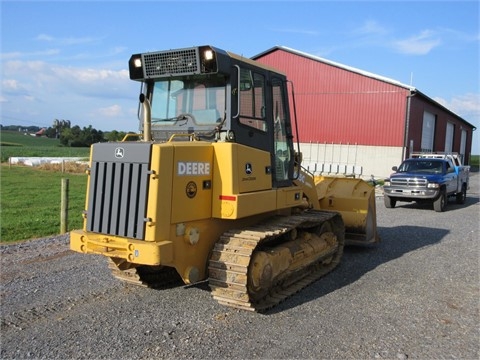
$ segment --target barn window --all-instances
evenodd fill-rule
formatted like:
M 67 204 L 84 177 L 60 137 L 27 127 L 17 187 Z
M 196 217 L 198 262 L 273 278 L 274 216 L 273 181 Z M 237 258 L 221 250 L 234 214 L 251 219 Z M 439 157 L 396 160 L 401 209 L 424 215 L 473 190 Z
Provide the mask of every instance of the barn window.
M 454 131 L 454 127 L 455 128 L 453 123 L 448 122 L 446 127 L 445 146 L 445 152 L 452 152 L 453 150 Z
M 461 132 L 461 136 L 460 149 L 459 153 L 460 152 L 462 159 L 463 162 L 465 158 L 466 147 L 467 131 L 462 129 Z
M 421 143 L 421 151 L 426 152 L 432 152 L 433 150 L 434 139 L 435 129 L 435 120 L 436 116 L 433 114 L 425 111 L 423 118 L 422 134 Z

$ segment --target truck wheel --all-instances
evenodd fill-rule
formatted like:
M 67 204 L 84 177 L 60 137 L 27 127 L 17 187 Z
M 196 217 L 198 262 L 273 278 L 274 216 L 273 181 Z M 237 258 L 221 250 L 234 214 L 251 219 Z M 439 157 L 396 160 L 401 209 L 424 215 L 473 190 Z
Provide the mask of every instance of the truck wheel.
M 445 207 L 446 201 L 446 194 L 445 190 L 441 190 L 439 197 L 435 200 L 433 202 L 433 206 L 435 211 L 438 212 L 443 212 Z
M 463 184 L 462 189 L 462 191 L 456 195 L 456 203 L 459 204 L 464 204 L 466 200 L 466 190 L 467 192 L 466 186 L 467 185 Z
M 396 204 L 396 199 L 390 197 L 386 195 L 384 195 L 384 203 L 386 208 L 394 208 Z

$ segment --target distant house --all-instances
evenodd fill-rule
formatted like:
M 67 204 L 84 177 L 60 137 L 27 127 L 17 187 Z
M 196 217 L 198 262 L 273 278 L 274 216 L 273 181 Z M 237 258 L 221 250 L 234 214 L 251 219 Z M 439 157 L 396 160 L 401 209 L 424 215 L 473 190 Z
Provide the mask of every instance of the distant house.
M 34 136 L 38 137 L 43 136 L 45 136 L 46 128 L 43 128 L 41 129 L 34 134 Z
M 391 173 L 391 167 L 398 164 L 413 152 L 425 151 L 432 152 L 459 152 L 467 165 L 470 159 L 474 126 L 414 87 L 380 76 L 285 47 L 276 46 L 251 58 L 285 72 L 288 79 L 293 82 L 295 95 L 299 137 L 305 165 L 314 173 L 335 174 L 354 174 L 361 177 L 377 177 L 386 176 Z

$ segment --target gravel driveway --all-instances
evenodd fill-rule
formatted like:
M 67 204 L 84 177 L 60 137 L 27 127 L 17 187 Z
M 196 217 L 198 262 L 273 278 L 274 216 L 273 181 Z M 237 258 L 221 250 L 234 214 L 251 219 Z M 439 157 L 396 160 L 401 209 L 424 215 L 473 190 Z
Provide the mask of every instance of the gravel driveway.
M 68 236 L 60 236 L 0 247 L 1 263 L 1 359 L 154 359 L 407 359 L 480 359 L 479 272 L 479 216 L 480 212 L 479 173 L 473 173 L 465 205 L 458 205 L 451 199 L 444 213 L 437 213 L 428 207 L 401 203 L 394 209 L 385 209 L 382 197 L 377 197 L 377 220 L 382 243 L 374 248 L 347 248 L 340 266 L 333 272 L 265 314 L 251 313 L 220 306 L 211 297 L 206 284 L 187 287 L 181 285 L 167 289 L 157 290 L 127 286 L 111 277 L 104 258 L 73 253 L 68 248 Z

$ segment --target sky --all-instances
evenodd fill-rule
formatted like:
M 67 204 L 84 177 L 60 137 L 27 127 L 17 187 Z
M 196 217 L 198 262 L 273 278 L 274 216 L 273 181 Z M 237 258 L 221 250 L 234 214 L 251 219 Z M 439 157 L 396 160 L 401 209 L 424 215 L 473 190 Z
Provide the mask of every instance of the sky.
M 211 45 L 249 58 L 278 45 L 288 47 L 413 86 L 480 129 L 480 31 L 479 27 L 480 9 L 479 1 L 321 1 L 228 1 L 125 1 L 42 1 L 0 0 L 1 26 L 0 60 L 1 68 L 1 125 L 52 127 L 54 119 L 71 121 L 72 125 L 89 126 L 99 130 L 138 131 L 137 118 L 139 83 L 129 80 L 128 61 L 131 54 L 201 45 Z M 480 154 L 480 137 L 478 129 L 474 134 L 473 154 Z

